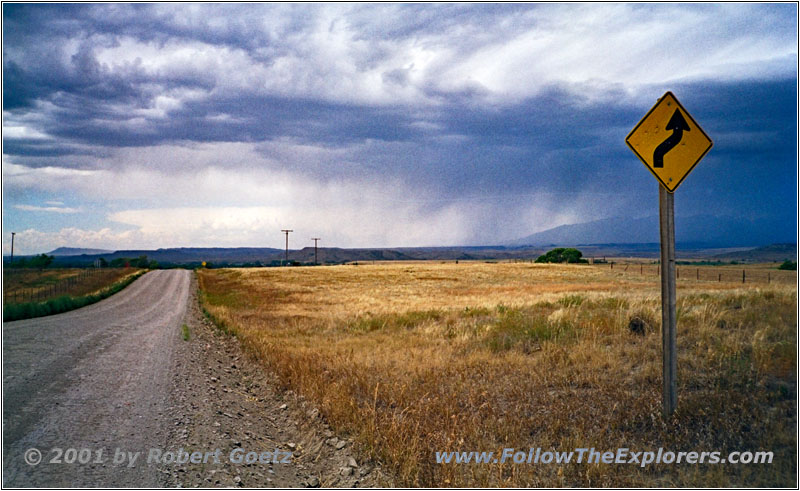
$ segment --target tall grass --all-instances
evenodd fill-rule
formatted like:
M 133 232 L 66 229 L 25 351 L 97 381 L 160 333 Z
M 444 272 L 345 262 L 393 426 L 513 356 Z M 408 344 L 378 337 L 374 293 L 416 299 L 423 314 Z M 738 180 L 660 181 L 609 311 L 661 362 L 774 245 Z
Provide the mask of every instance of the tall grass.
M 80 308 L 100 301 L 122 290 L 147 271 L 140 270 L 94 293 L 76 297 L 66 295 L 50 299 L 43 302 L 31 302 L 3 305 L 3 322 L 39 317 L 61 313 Z
M 768 288 L 715 283 L 679 282 L 679 408 L 673 417 L 665 421 L 660 414 L 660 309 L 657 279 L 625 279 L 593 267 L 500 264 L 422 265 L 391 264 L 377 266 L 200 271 L 203 305 L 211 317 L 232 332 L 291 388 L 314 401 L 333 426 L 355 438 L 365 456 L 380 460 L 393 469 L 402 486 L 794 486 L 796 471 L 796 290 L 774 285 Z M 436 465 L 434 451 L 502 451 L 504 447 L 568 450 L 578 448 L 691 451 L 772 450 L 776 457 L 771 465 L 651 465 L 644 469 L 635 466 L 594 464 L 540 465 L 488 464 Z M 647 327 L 640 333 L 630 332 L 634 317 Z

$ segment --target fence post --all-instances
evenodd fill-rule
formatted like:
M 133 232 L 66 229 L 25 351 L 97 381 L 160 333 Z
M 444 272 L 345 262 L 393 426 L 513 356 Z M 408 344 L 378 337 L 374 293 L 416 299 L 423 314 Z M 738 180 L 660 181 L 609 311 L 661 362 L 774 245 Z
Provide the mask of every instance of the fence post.
M 768 271 L 768 285 L 771 281 L 771 272 Z
M 743 268 L 742 277 L 742 283 L 745 283 L 745 271 Z
M 718 277 L 718 281 L 721 282 L 721 273 L 719 273 Z
M 699 280 L 699 268 L 697 268 L 696 271 L 696 279 Z

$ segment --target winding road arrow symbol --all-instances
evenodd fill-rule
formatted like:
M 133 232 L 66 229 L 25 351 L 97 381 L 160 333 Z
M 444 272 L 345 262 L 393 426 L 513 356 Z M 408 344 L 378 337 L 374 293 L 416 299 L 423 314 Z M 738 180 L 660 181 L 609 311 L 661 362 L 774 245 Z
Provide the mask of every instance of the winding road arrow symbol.
M 676 146 L 681 140 L 683 135 L 683 131 L 691 131 L 687 122 L 681 113 L 680 109 L 676 109 L 673 115 L 670 119 L 665 128 L 667 130 L 672 130 L 673 132 L 669 137 L 656 147 L 653 156 L 653 168 L 663 168 L 663 156 Z

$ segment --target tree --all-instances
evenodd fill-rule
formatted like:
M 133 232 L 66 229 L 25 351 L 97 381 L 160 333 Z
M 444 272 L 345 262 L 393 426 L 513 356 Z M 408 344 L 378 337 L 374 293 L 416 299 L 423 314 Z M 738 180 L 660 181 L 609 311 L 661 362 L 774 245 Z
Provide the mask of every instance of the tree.
M 128 263 L 129 259 L 123 257 L 119 257 L 114 259 L 110 262 L 110 266 L 114 268 L 122 267 L 126 265 Z
M 35 256 L 29 260 L 29 267 L 37 268 L 41 270 L 49 266 L 53 262 L 54 258 L 53 256 L 49 256 L 43 253 L 42 254 Z
M 536 260 L 537 263 L 586 263 L 587 261 L 582 258 L 582 252 L 573 248 L 556 248 L 543 255 L 539 256 Z

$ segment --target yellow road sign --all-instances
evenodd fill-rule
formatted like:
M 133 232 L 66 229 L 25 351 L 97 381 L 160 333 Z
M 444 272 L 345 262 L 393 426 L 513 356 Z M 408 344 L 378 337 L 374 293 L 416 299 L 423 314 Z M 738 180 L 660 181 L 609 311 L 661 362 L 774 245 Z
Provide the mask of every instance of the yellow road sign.
M 683 107 L 671 92 L 666 92 L 663 96 L 636 126 L 626 138 L 626 143 L 670 194 L 674 191 L 702 158 L 706 155 L 713 145 L 712 141 Z

